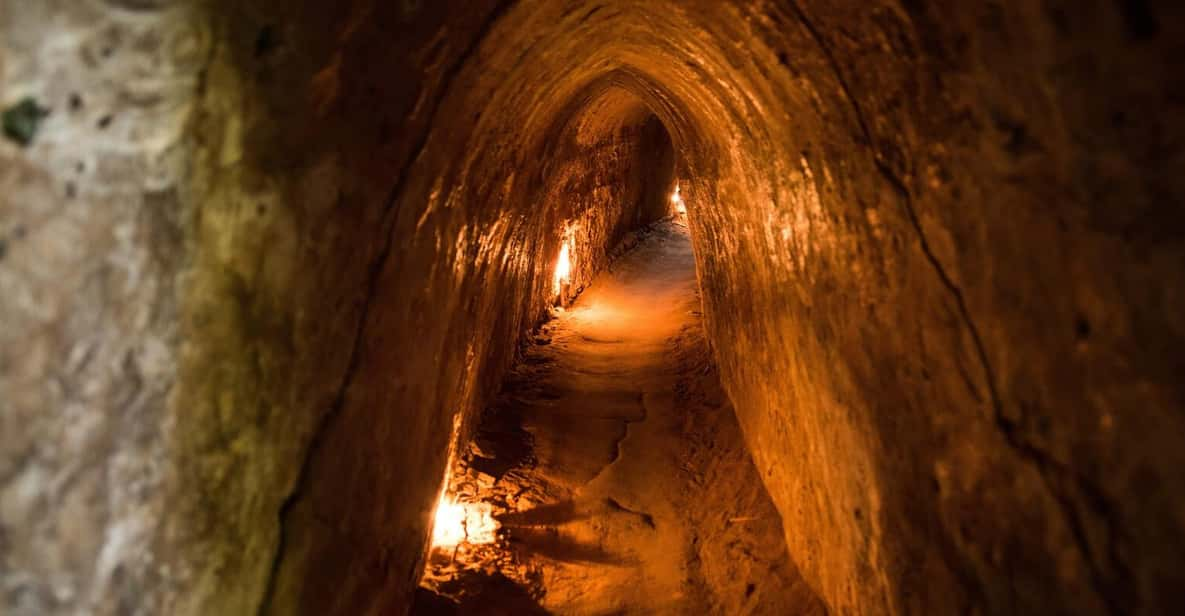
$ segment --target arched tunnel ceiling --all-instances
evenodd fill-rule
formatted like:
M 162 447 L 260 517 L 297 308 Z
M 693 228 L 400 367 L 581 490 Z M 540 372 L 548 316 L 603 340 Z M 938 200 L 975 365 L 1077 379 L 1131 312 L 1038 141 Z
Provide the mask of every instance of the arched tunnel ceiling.
M 553 260 L 566 236 L 576 244 L 576 283 L 587 282 L 625 229 L 657 215 L 676 168 L 688 209 L 709 338 L 752 454 L 781 516 L 790 553 L 813 591 L 836 613 L 1154 612 L 1179 604 L 1185 542 L 1180 344 L 1185 337 L 1181 203 L 1181 78 L 1176 67 L 1185 35 L 1180 7 L 1146 2 L 878 2 L 772 1 L 302 2 L 210 0 L 206 3 L 46 2 L 35 11 L 5 6 L 5 79 L 63 109 L 73 89 L 89 92 L 83 112 L 52 116 L 38 150 L 2 152 L 23 200 L 4 203 L 14 220 L 40 220 L 79 156 L 94 162 L 76 201 L 105 208 L 59 223 L 99 239 L 34 260 L 14 239 L 4 263 L 14 289 L 43 295 L 45 308 L 6 308 L 5 346 L 66 361 L 84 353 L 63 342 L 102 333 L 90 355 L 125 358 L 114 373 L 86 363 L 67 381 L 91 383 L 99 434 L 118 434 L 128 419 L 145 430 L 127 447 L 97 440 L 80 445 L 105 478 L 79 484 L 128 507 L 82 506 L 47 515 L 21 499 L 5 518 L 43 548 L 19 553 L 17 567 L 41 580 L 62 572 L 91 593 L 47 601 L 111 612 L 118 601 L 176 613 L 382 613 L 409 604 L 450 440 L 465 436 L 526 332 L 549 305 Z M 13 402 L 13 444 L 69 427 L 62 391 L 44 385 L 47 366 L 4 374 Z M 116 279 L 61 276 L 93 261 L 135 264 L 143 283 L 130 292 Z M 72 472 L 72 465 L 4 445 L 15 477 Z M 77 547 L 56 536 L 70 519 L 106 538 Z M 160 466 L 151 476 L 116 482 L 126 457 Z M 97 293 L 111 308 L 90 321 L 65 321 Z

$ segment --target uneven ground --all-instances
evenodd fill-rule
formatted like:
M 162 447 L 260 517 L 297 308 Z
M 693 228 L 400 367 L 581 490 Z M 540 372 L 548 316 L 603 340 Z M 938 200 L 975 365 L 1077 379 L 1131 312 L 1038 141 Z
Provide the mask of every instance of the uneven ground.
M 548 323 L 508 379 L 498 403 L 489 413 L 470 455 L 459 463 L 451 487 L 467 499 L 495 501 L 504 539 L 494 548 L 461 549 L 457 555 L 435 556 L 427 584 L 461 603 L 463 613 L 523 613 L 523 597 L 535 598 L 535 608 L 562 614 L 748 614 L 821 613 L 822 607 L 801 580 L 786 551 L 779 518 L 744 447 L 741 431 L 718 383 L 703 336 L 692 251 L 684 227 L 668 222 L 660 225 L 593 282 L 569 310 Z M 421 592 L 420 613 L 440 611 L 442 598 Z M 448 580 L 467 566 L 462 583 Z

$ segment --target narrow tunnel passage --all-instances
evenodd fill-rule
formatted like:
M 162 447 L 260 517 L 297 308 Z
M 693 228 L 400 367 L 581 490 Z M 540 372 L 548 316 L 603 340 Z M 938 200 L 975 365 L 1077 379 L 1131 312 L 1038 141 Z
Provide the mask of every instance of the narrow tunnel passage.
M 547 323 L 513 371 L 466 452 L 454 467 L 444 499 L 469 510 L 470 519 L 435 520 L 462 529 L 433 546 L 415 614 L 478 613 L 638 614 L 687 613 L 817 614 L 824 612 L 787 555 L 778 515 L 745 448 L 739 425 L 719 386 L 703 334 L 692 252 L 685 225 L 665 220 L 645 233 L 637 246 L 613 262 L 569 308 Z

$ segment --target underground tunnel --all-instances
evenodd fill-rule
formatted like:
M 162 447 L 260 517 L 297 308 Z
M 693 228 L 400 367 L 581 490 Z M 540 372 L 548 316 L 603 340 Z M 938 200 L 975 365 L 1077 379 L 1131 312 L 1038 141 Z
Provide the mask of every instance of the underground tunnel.
M 875 0 L 350 0 L 0 0 L 0 614 L 1170 614 L 1185 611 L 1185 180 L 1184 8 L 1155 0 Z

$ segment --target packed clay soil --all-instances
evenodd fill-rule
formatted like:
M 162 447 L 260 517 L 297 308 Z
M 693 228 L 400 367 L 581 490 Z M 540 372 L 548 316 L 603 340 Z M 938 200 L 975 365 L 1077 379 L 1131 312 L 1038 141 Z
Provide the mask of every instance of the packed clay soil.
M 491 503 L 501 527 L 496 544 L 433 551 L 413 614 L 821 614 L 825 608 L 799 577 L 785 547 L 780 520 L 747 453 L 740 428 L 720 386 L 702 328 L 693 254 L 685 227 L 673 220 L 654 225 L 570 306 L 541 327 L 484 418 L 477 436 L 454 468 L 449 490 L 461 501 Z

